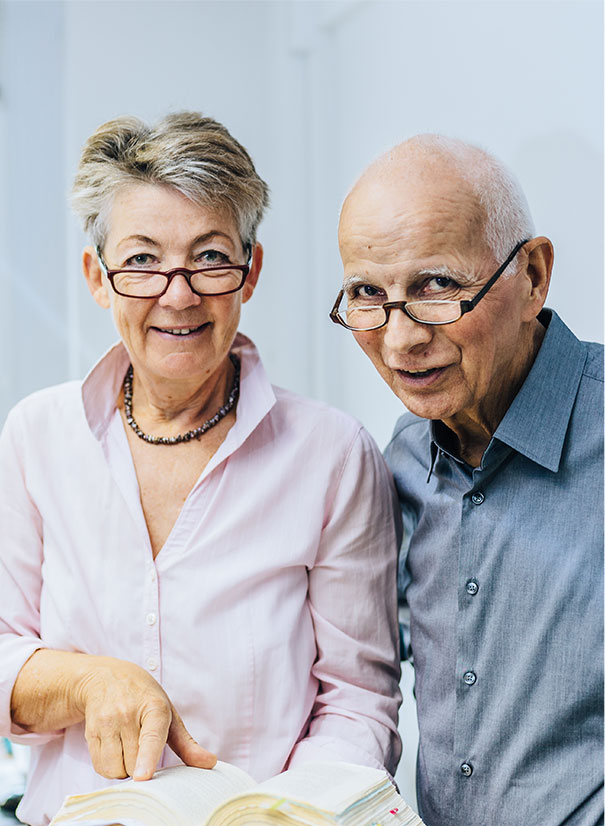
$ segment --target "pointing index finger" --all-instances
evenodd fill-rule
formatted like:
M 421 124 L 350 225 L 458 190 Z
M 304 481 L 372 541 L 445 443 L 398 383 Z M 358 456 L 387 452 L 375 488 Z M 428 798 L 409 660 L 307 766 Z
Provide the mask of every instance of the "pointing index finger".
M 141 726 L 138 739 L 138 751 L 135 769 L 133 775 L 133 780 L 147 780 L 152 777 L 160 759 L 163 749 L 166 744 L 171 721 L 170 709 L 156 707 L 145 711 L 141 718 Z

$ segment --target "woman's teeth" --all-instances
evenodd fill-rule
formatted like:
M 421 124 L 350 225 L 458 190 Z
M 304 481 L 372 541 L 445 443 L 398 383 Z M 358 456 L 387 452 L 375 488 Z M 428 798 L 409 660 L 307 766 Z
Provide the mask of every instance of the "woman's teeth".
M 177 329 L 165 328 L 157 328 L 162 332 L 168 333 L 174 335 L 186 335 L 201 328 L 200 327 L 196 327 L 194 328 L 181 328 Z

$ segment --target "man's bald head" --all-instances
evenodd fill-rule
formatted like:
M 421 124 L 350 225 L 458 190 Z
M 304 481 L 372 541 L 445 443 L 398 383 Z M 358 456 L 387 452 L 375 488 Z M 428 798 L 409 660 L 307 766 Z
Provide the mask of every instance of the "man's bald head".
M 467 220 L 472 216 L 472 226 L 468 225 L 468 232 L 475 234 L 478 230 L 495 260 L 503 260 L 517 240 L 534 236 L 534 226 L 526 199 L 515 177 L 499 160 L 477 147 L 459 140 L 432 134 L 421 134 L 397 145 L 378 158 L 365 170 L 345 199 L 341 215 L 341 224 L 383 200 L 388 199 L 392 211 L 399 204 L 403 211 L 410 192 L 420 197 L 426 195 L 428 206 L 432 193 L 446 196 L 447 201 L 458 198 Z

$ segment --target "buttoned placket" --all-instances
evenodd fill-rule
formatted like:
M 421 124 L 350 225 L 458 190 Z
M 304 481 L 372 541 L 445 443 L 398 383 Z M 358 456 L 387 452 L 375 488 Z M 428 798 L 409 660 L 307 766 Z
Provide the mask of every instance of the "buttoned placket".
M 466 491 L 462 498 L 458 571 L 458 608 L 456 674 L 456 727 L 454 737 L 455 751 L 453 768 L 465 789 L 477 770 L 481 770 L 480 755 L 470 754 L 475 722 L 478 718 L 476 711 L 481 701 L 481 680 L 483 675 L 478 672 L 475 664 L 479 635 L 477 630 L 485 600 L 489 598 L 489 588 L 484 584 L 481 588 L 478 573 L 480 564 L 485 553 L 478 538 L 486 533 L 480 526 L 490 521 L 490 483 L 501 464 L 510 453 L 510 448 L 493 439 L 485 453 L 480 467 L 472 469 L 464 464 L 454 460 L 459 472 L 467 481 Z
M 476 468 L 472 473 L 466 465 L 458 464 L 459 471 L 466 479 L 466 491 L 463 496 L 460 513 L 460 541 L 458 567 L 458 599 L 456 680 L 456 725 L 454 735 L 454 751 L 452 769 L 464 791 L 472 781 L 478 756 L 471 754 L 474 715 L 473 710 L 480 690 L 481 675 L 477 673 L 475 663 L 477 641 L 475 631 L 481 601 L 485 596 L 485 592 L 479 597 L 478 577 L 479 549 L 474 535 L 477 522 L 485 513 L 486 495 L 479 480 L 480 472 Z
M 158 572 L 154 560 L 150 560 L 147 566 L 145 574 L 144 603 L 141 607 L 141 621 L 143 628 L 143 664 L 145 668 L 157 681 L 161 683 L 161 664 L 159 593 Z

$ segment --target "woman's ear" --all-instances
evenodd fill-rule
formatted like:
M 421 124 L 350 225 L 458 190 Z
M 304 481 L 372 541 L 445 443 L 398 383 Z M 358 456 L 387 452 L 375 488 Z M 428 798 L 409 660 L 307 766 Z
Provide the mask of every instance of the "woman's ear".
M 83 250 L 82 263 L 83 272 L 87 282 L 88 287 L 94 299 L 98 305 L 105 309 L 110 308 L 110 302 L 108 286 L 95 249 L 91 246 L 88 246 Z
M 249 273 L 246 279 L 242 292 L 242 302 L 245 303 L 251 298 L 257 283 L 262 267 L 264 251 L 261 243 L 256 243 L 253 248 Z

